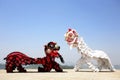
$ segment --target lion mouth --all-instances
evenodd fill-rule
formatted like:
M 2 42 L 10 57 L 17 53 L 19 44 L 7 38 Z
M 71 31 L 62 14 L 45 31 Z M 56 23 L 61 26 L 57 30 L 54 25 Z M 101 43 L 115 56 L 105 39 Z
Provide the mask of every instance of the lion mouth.
M 58 52 L 58 50 L 53 50 L 52 54 L 50 54 L 54 57 L 58 57 L 57 58 L 59 57 Z
M 70 38 L 66 38 L 66 39 L 67 42 L 71 42 L 75 39 Z

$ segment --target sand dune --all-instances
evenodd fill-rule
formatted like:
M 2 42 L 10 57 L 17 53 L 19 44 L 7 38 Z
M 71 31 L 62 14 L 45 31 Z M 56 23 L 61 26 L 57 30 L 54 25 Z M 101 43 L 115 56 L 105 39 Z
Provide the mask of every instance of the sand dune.
M 4 70 L 0 70 L 0 80 L 120 80 L 120 70 L 118 70 L 115 72 L 104 71 L 95 73 L 96 72 L 92 72 L 89 70 L 82 70 L 78 72 L 75 72 L 71 69 L 64 69 L 64 72 L 59 72 L 51 71 L 53 72 L 48 72 L 42 73 L 44 72 L 38 73 L 36 69 L 29 69 L 27 73 L 19 73 L 15 71 L 14 73 L 6 73 L 6 71 Z

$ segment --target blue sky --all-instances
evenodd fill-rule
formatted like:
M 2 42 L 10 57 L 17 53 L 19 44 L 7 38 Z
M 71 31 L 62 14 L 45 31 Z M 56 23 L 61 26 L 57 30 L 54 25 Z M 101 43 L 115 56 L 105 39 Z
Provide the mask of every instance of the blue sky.
M 60 52 L 63 56 L 65 60 L 65 64 L 75 64 L 78 59 L 80 58 L 80 54 L 78 54 L 76 49 L 70 50 L 68 45 L 67 44 L 64 40 L 64 34 L 67 30 L 68 28 L 72 28 L 76 29 L 78 33 L 82 36 L 90 48 L 95 49 L 99 49 L 105 51 L 110 57 L 113 64 L 120 64 L 120 35 L 119 37 L 120 31 L 120 1 L 118 0 L 0 0 L 0 63 L 6 62 L 2 59 L 8 54 L 11 52 L 15 51 L 19 51 L 24 53 L 32 57 L 41 57 L 45 56 L 44 51 L 44 45 L 48 43 L 50 41 L 54 41 L 58 43 L 61 47 Z

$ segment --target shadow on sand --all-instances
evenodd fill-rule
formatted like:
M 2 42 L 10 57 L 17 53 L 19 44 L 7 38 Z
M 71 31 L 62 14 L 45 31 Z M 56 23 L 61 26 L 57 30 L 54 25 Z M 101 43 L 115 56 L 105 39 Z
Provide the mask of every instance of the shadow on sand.
M 111 71 L 101 71 L 97 73 L 105 73 L 103 72 L 111 73 Z M 76 71 L 79 72 L 92 72 L 93 74 L 93 71 L 87 71 L 81 70 L 83 71 Z
M 67 73 L 67 71 L 59 72 L 54 71 L 46 72 L 41 72 L 33 71 L 21 72 L 15 71 L 11 73 Z

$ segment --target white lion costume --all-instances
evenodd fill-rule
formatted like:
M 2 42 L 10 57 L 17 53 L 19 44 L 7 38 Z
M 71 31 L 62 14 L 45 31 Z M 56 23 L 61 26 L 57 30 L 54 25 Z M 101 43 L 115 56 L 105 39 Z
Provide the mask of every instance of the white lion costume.
M 79 71 L 81 65 L 85 63 L 87 64 L 89 68 L 93 70 L 94 72 L 98 72 L 101 71 L 102 68 L 109 69 L 111 71 L 115 71 L 114 67 L 113 67 L 109 57 L 108 56 L 105 52 L 98 50 L 93 50 L 87 46 L 82 37 L 79 37 L 77 32 L 75 31 L 77 30 L 71 29 L 67 29 L 69 30 L 65 33 L 64 37 L 65 35 L 65 39 L 70 47 L 71 50 L 73 47 L 76 47 L 79 53 L 81 53 L 81 57 L 77 62 L 74 68 L 75 71 Z M 96 60 L 98 64 L 97 65 L 96 67 L 91 61 L 92 59 Z

